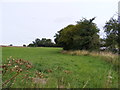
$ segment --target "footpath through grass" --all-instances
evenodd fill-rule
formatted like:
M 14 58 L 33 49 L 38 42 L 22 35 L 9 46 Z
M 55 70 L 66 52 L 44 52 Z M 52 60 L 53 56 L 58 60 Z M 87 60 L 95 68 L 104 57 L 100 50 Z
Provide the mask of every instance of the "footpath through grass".
M 113 66 L 109 64 L 100 58 L 98 56 L 98 58 L 91 56 L 83 56 L 69 55 L 60 53 L 60 51 L 63 49 L 59 48 L 29 48 L 7 47 L 3 47 L 2 50 L 2 61 L 3 63 L 7 62 L 7 58 L 11 56 L 16 59 L 23 59 L 28 61 L 32 63 L 33 64 L 33 68 L 30 71 L 33 75 L 36 70 L 39 72 L 43 72 L 41 73 L 45 74 L 47 79 L 40 79 L 37 81 L 30 82 L 24 83 L 20 80 L 20 76 L 22 75 L 18 75 L 16 78 L 16 82 L 11 86 L 14 88 L 56 88 L 117 88 L 118 86 L 118 75 L 116 71 L 111 67 Z M 9 74 L 3 78 L 3 81 L 5 81 L 5 79 L 10 77 L 11 75 Z M 36 83 L 36 84 L 32 86 L 30 83 Z M 24 73 L 26 73 L 25 71 Z M 27 84 L 28 83 L 30 84 Z

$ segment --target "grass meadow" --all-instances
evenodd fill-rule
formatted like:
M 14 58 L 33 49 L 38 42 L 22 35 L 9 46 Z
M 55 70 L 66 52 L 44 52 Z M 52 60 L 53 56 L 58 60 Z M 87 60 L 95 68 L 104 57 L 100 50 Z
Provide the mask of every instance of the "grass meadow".
M 113 65 L 112 64 L 107 62 L 100 57 L 89 55 L 74 55 L 62 53 L 61 54 L 62 48 L 54 48 L 32 47 L 33 48 L 25 47 L 2 47 L 2 63 L 6 65 L 10 58 L 13 59 L 17 60 L 18 59 L 22 59 L 30 62 L 32 66 L 33 67 L 28 70 L 25 70 L 15 76 L 14 79 L 8 80 L 16 73 L 11 71 L 5 72 L 7 73 L 2 76 L 3 83 L 6 82 L 7 82 L 5 86 L 4 84 L 4 87 L 19 88 L 118 88 L 118 74 Z M 12 82 L 11 84 L 8 82 Z

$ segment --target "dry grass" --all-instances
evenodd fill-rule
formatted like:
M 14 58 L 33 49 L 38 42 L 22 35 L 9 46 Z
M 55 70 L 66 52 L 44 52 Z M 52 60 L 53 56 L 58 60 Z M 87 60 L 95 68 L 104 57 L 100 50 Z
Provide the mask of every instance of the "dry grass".
M 63 50 L 62 53 L 64 54 L 77 55 L 89 55 L 89 52 L 84 50 L 80 50 L 72 51 L 67 51 Z
M 65 54 L 76 55 L 82 55 L 87 56 L 88 55 L 97 57 L 101 57 L 102 58 L 106 61 L 118 66 L 119 65 L 119 61 L 118 63 L 119 59 L 118 61 L 119 57 L 118 54 L 114 54 L 111 52 L 94 52 L 96 51 L 90 52 L 85 50 L 81 50 L 71 51 L 73 50 L 67 51 L 63 50 L 61 53 Z

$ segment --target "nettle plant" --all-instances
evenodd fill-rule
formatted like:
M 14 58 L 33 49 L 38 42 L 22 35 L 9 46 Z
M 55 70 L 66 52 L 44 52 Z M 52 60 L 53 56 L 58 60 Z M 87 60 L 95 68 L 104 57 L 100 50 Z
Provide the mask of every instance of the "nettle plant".
M 44 74 L 40 72 L 36 71 L 35 73 L 29 71 L 33 68 L 32 62 L 31 64 L 29 61 L 26 61 L 22 59 L 16 59 L 12 58 L 12 57 L 11 55 L 9 59 L 8 57 L 6 63 L 2 65 L 2 88 L 9 88 L 13 86 L 16 82 L 16 81 L 20 80 L 18 81 L 25 85 L 27 84 L 34 83 L 36 82 L 34 81 L 36 77 L 40 79 L 43 78 L 44 78 Z

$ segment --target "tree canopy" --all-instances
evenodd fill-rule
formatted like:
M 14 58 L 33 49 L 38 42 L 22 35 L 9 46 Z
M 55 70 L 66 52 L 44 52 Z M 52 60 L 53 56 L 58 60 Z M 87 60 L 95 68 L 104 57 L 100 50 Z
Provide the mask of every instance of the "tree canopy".
M 107 21 L 104 27 L 104 30 L 106 34 L 106 44 L 105 42 L 106 48 L 107 46 L 110 51 L 114 51 L 114 49 L 119 48 L 120 49 L 120 42 L 119 44 L 120 38 L 120 24 L 117 22 L 119 21 L 113 18 L 112 18 L 108 21 Z M 120 51 L 120 50 L 119 50 L 119 51 Z
M 68 25 L 68 26 L 64 28 L 59 31 L 58 32 L 55 36 L 55 41 L 57 45 L 62 46 L 64 50 L 72 50 L 70 49 L 75 50 L 94 50 L 99 48 L 99 36 L 98 34 L 99 30 L 96 25 L 97 24 L 93 23 L 93 20 L 96 18 L 93 18 L 89 20 L 88 20 L 84 18 L 81 20 L 76 22 L 78 23 L 75 25 Z

